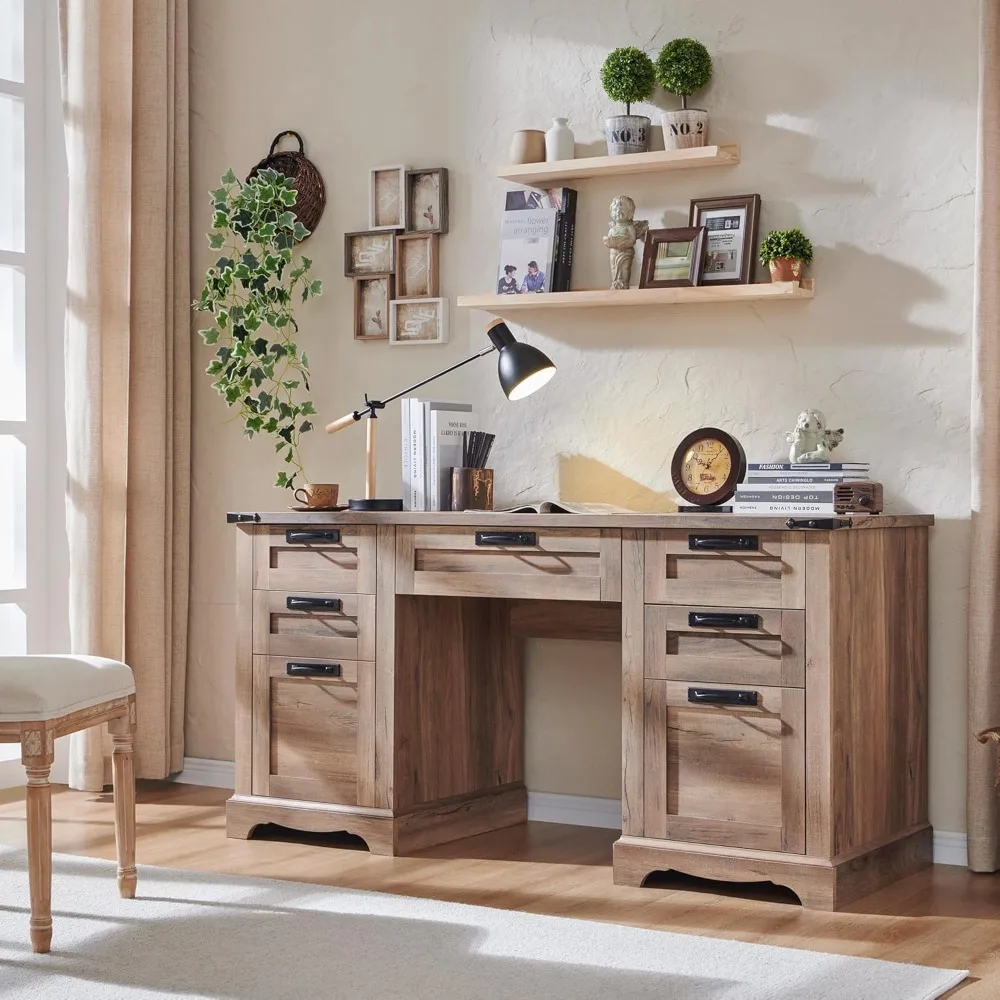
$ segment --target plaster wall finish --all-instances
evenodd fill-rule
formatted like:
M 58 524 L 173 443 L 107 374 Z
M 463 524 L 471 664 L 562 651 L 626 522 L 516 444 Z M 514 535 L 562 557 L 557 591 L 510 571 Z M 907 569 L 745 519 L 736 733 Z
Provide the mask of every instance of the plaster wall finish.
M 953 3 L 945 25 L 933 0 L 804 0 L 790 18 L 784 1 L 608 0 L 388 0 L 367 4 L 304 0 L 279 5 L 258 0 L 192 0 L 192 170 L 196 271 L 207 265 L 208 191 L 229 164 L 244 175 L 281 128 L 298 128 L 329 186 L 327 212 L 307 249 L 326 294 L 299 312 L 321 422 L 354 408 L 364 391 L 386 394 L 483 346 L 486 315 L 453 311 L 449 346 L 396 348 L 351 340 L 352 284 L 342 277 L 342 233 L 367 227 L 367 170 L 378 165 L 446 166 L 451 172 L 451 230 L 441 245 L 442 294 L 450 298 L 493 288 L 503 183 L 494 177 L 516 128 L 547 127 L 553 114 L 569 116 L 581 156 L 601 152 L 601 122 L 612 107 L 599 86 L 599 66 L 608 49 L 632 43 L 654 53 L 672 37 L 690 35 L 706 42 L 716 62 L 713 85 L 694 102 L 710 109 L 712 140 L 741 144 L 743 161 L 736 167 L 581 183 L 574 286 L 605 286 L 607 206 L 613 196 L 628 192 L 652 226 L 685 225 L 691 197 L 760 192 L 763 231 L 800 225 L 816 243 L 814 302 L 540 315 L 517 331 L 552 356 L 560 372 L 545 391 L 513 405 L 503 400 L 491 361 L 479 362 L 433 386 L 435 397 L 474 400 L 497 435 L 498 503 L 555 495 L 655 509 L 671 497 L 669 462 L 675 443 L 693 427 L 716 424 L 738 435 L 752 460 L 781 459 L 784 432 L 804 406 L 818 406 L 847 431 L 841 458 L 871 461 L 895 512 L 931 511 L 940 519 L 932 534 L 931 819 L 940 829 L 964 830 L 965 690 L 965 606 L 969 513 L 969 430 L 977 75 L 977 4 Z M 279 509 L 288 499 L 271 486 L 276 468 L 268 441 L 246 442 L 201 373 L 208 352 L 196 350 L 192 604 L 187 733 L 189 756 L 232 759 L 234 533 L 223 523 L 226 509 Z M 536 642 L 528 647 L 528 785 L 533 790 L 617 797 L 619 748 L 617 650 L 607 644 Z M 331 438 L 316 432 L 303 448 L 312 479 L 339 482 L 348 496 L 362 493 L 364 432 L 352 429 Z M 379 477 L 386 493 L 398 484 L 399 409 L 391 406 L 380 421 Z

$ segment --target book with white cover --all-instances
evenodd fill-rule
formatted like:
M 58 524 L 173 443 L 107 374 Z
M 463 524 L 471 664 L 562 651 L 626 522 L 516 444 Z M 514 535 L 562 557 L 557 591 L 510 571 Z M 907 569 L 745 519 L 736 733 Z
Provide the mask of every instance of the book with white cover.
M 462 465 L 463 449 L 463 434 L 476 429 L 477 417 L 470 404 L 437 402 L 431 401 L 425 405 L 430 420 L 428 465 L 428 510 L 449 510 L 451 505 L 451 469 Z
M 402 487 L 401 491 L 404 509 L 411 510 L 411 497 L 410 489 L 411 483 L 411 456 L 412 446 L 410 432 L 411 428 L 409 398 L 404 398 L 401 402 L 401 475 Z
M 408 491 L 409 503 L 404 503 L 408 510 L 419 511 L 426 510 L 426 494 L 424 450 L 425 435 L 423 413 L 423 401 L 412 397 L 403 400 L 409 406 L 409 428 L 408 432 L 409 450 L 409 482 Z

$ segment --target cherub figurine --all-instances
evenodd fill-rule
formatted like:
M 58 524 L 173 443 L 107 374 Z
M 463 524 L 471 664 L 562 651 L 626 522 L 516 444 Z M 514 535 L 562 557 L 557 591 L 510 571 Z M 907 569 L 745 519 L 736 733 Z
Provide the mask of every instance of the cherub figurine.
M 790 443 L 789 459 L 790 463 L 826 463 L 830 461 L 830 453 L 843 439 L 844 433 L 843 429 L 827 429 L 825 414 L 815 409 L 806 409 L 799 414 L 794 431 L 786 432 L 786 441 Z
M 608 235 L 602 240 L 610 252 L 610 265 L 612 280 L 611 289 L 629 289 L 631 271 L 635 256 L 635 244 L 637 240 L 643 238 L 648 230 L 648 221 L 634 221 L 635 201 L 628 196 L 622 195 L 617 197 L 611 202 L 610 209 L 611 220 Z

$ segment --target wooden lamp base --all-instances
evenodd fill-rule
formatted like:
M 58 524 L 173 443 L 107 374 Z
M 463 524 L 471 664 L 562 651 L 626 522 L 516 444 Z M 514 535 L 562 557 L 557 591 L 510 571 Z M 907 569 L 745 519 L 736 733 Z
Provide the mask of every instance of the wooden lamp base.
M 400 511 L 404 509 L 403 500 L 398 498 L 380 499 L 372 497 L 375 491 L 376 422 L 376 410 L 371 410 L 368 416 L 366 430 L 366 490 L 364 499 L 350 499 L 348 507 L 352 511 Z

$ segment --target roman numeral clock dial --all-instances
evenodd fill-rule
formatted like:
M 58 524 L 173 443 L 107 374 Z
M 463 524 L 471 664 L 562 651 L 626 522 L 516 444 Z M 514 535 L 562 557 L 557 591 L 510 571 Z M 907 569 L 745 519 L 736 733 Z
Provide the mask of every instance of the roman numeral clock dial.
M 746 458 L 742 447 L 736 439 L 722 430 L 708 427 L 696 430 L 685 437 L 674 453 L 671 469 L 673 483 L 679 495 L 690 504 L 703 508 L 722 504 L 734 495 L 737 484 L 744 480 L 746 473 Z

